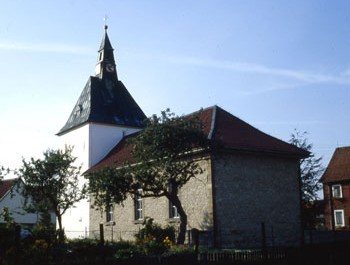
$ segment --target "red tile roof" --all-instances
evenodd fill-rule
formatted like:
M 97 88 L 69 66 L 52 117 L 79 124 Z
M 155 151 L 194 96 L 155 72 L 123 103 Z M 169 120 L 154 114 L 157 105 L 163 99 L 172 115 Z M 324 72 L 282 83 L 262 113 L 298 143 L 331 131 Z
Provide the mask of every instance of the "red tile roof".
M 336 148 L 330 161 L 321 179 L 323 183 L 335 182 L 347 180 L 350 180 L 350 147 L 339 147 L 341 148 Z
M 262 132 L 217 106 L 214 106 L 199 112 L 200 118 L 204 126 L 204 132 L 210 140 L 219 141 L 225 149 L 240 151 L 247 151 L 271 153 L 289 157 L 302 158 L 309 156 L 309 152 L 306 151 L 295 146 L 280 140 Z M 130 153 L 132 147 L 127 144 L 127 139 L 135 135 L 130 135 L 117 144 L 106 157 L 102 159 L 99 163 L 87 171 L 87 173 L 106 166 L 114 166 L 121 165 L 126 160 L 131 161 L 132 157 Z
M 301 158 L 309 156 L 308 152 L 297 147 L 264 133 L 252 126 L 219 107 L 215 106 L 214 107 L 204 110 L 203 113 L 207 112 L 211 112 L 213 117 L 210 121 L 212 130 L 208 136 L 212 139 L 221 142 L 225 148 L 236 150 L 275 153 L 282 155 L 293 156 Z
M 8 180 L 4 180 L 0 181 L 0 200 L 9 192 L 14 185 L 17 180 L 18 179 L 6 179 Z

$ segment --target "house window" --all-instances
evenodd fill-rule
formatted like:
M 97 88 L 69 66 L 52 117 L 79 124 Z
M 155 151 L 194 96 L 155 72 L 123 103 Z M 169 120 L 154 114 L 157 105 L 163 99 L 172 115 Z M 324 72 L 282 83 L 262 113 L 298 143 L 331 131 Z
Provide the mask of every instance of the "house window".
M 335 184 L 337 185 L 332 185 L 332 194 L 334 198 L 340 198 L 344 197 L 342 195 L 342 186 L 339 184 Z
M 177 208 L 169 199 L 169 218 L 179 218 L 179 216 Z M 176 186 L 171 183 L 169 183 L 169 191 L 170 193 L 175 192 L 175 194 L 177 190 L 177 186 Z
M 334 210 L 335 226 L 338 227 L 343 227 L 345 226 L 344 217 L 344 210 Z
M 106 208 L 106 221 L 108 222 L 112 222 L 114 221 L 113 214 L 114 208 L 112 204 L 109 204 Z
M 179 218 L 179 214 L 178 213 L 177 208 L 174 204 L 173 206 L 173 203 L 169 201 L 169 218 Z
M 143 218 L 143 206 L 142 193 L 142 189 L 138 189 L 135 198 L 135 220 L 142 220 Z

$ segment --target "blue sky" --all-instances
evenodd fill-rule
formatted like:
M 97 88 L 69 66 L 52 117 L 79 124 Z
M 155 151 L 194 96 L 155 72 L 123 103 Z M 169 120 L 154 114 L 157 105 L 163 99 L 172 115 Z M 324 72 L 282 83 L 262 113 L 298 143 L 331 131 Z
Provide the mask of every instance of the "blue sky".
M 350 129 L 348 104 L 350 97 L 350 1 L 299 0 L 295 1 L 237 1 L 233 0 L 211 1 L 155 1 L 88 0 L 66 1 L 1 1 L 0 20 L 0 119 L 0 164 L 14 168 L 20 166 L 22 158 L 39 157 L 44 150 L 58 146 L 56 134 L 66 121 L 89 76 L 94 75 L 97 53 L 103 34 L 103 17 L 108 16 L 108 33 L 115 50 L 118 75 L 148 117 L 168 107 L 180 116 L 216 104 L 261 130 L 287 142 L 294 129 L 309 132 L 309 140 L 313 143 L 316 155 L 324 157 L 323 162 L 326 167 L 335 148 L 350 145 Z

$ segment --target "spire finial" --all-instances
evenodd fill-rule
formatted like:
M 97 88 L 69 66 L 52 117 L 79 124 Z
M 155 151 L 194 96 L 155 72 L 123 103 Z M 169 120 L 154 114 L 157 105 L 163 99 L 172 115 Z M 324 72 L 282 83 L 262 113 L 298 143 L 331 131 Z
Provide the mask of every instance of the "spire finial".
M 103 17 L 104 23 L 104 28 L 106 32 L 108 28 L 107 22 L 108 18 L 108 17 L 106 14 L 104 18 Z

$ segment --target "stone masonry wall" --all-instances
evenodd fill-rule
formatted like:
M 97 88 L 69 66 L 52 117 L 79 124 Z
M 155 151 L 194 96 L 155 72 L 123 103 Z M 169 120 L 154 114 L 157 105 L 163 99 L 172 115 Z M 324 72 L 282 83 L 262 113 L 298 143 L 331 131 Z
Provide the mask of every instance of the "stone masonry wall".
M 204 159 L 198 162 L 204 170 L 202 174 L 190 180 L 179 192 L 179 197 L 188 216 L 188 222 L 187 229 L 196 228 L 200 230 L 210 229 L 212 225 L 212 197 L 211 174 L 211 164 L 209 159 Z M 138 230 L 142 228 L 142 220 L 135 220 L 134 200 L 130 195 L 123 203 L 123 205 L 114 205 L 114 219 L 115 225 L 109 225 L 106 221 L 106 214 L 94 209 L 90 209 L 90 237 L 99 238 L 99 224 L 103 223 L 105 228 L 104 233 L 106 240 L 112 240 L 116 241 L 121 239 L 126 240 L 134 240 L 134 235 Z M 169 219 L 169 206 L 167 198 L 143 198 L 143 211 L 144 217 L 149 217 L 153 218 L 155 222 L 163 226 L 170 225 L 178 226 L 179 220 L 173 219 Z
M 217 229 L 217 240 L 218 246 L 225 247 L 261 247 L 262 243 L 262 223 L 264 223 L 266 234 L 266 238 L 267 246 L 288 245 L 297 245 L 300 241 L 301 232 L 300 221 L 300 208 L 298 171 L 299 165 L 298 160 L 262 155 L 261 156 L 245 154 L 231 154 L 214 161 L 215 197 L 215 205 Z

